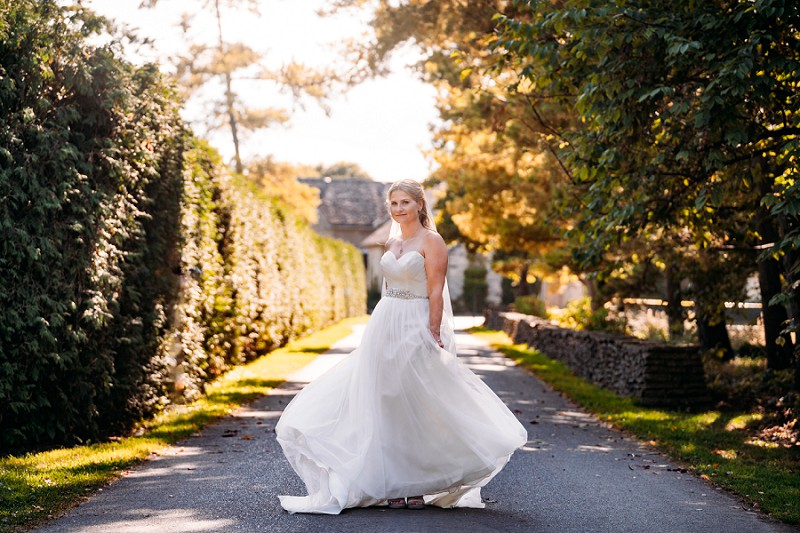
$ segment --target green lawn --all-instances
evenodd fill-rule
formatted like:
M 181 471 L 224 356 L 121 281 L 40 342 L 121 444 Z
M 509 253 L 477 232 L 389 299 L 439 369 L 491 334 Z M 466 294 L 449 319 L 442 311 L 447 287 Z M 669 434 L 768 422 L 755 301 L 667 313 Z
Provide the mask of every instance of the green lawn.
M 351 326 L 364 321 L 364 317 L 346 320 L 301 340 L 296 341 L 248 364 L 233 369 L 218 379 L 208 387 L 206 396 L 189 405 L 173 407 L 154 419 L 144 422 L 134 436 L 107 442 L 8 457 L 0 458 L 0 532 L 19 531 L 40 523 L 72 506 L 128 469 L 165 447 L 189 436 L 208 424 L 228 414 L 238 407 L 265 394 L 283 382 L 288 375 L 304 366 L 330 347 L 332 343 L 346 336 L 352 331 Z
M 800 455 L 796 449 L 792 450 L 752 437 L 747 428 L 760 420 L 760 413 L 738 410 L 706 410 L 698 412 L 677 411 L 639 406 L 629 399 L 599 388 L 572 374 L 565 365 L 523 345 L 512 345 L 505 333 L 477 328 L 472 332 L 490 342 L 494 348 L 499 350 L 602 420 L 630 433 L 660 449 L 698 475 L 741 496 L 752 505 L 789 524 L 800 525 Z

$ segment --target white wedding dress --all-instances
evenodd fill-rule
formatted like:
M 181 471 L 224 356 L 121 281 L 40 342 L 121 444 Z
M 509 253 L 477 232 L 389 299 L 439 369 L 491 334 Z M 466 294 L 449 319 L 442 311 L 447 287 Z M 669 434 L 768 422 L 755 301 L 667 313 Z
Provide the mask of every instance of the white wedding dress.
M 453 330 L 442 330 L 443 349 L 436 343 L 430 331 L 424 257 L 414 250 L 396 258 L 392 252 L 386 252 L 380 262 L 388 288 L 371 316 L 359 347 L 333 368 L 305 387 L 287 406 L 276 428 L 277 438 L 289 462 L 305 484 L 309 496 L 279 496 L 283 508 L 290 512 L 339 514 L 345 508 L 380 505 L 390 498 L 425 495 L 426 504 L 444 507 L 483 507 L 479 489 L 495 476 L 527 438 L 527 431 L 488 386 L 456 359 Z

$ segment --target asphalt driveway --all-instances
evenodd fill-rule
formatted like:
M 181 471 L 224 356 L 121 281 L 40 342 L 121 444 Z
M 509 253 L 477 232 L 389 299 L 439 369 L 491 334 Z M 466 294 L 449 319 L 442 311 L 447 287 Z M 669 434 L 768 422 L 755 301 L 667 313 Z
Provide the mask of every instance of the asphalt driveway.
M 65 515 L 36 531 L 109 533 L 146 532 L 450 532 L 616 532 L 757 533 L 795 531 L 743 506 L 741 501 L 684 471 L 648 447 L 609 428 L 571 404 L 526 371 L 465 333 L 458 335 L 461 360 L 485 380 L 517 415 L 529 432 L 529 442 L 515 454 L 508 465 L 483 491 L 487 509 L 428 509 L 416 511 L 375 508 L 347 510 L 338 516 L 316 515 L 291 515 L 280 509 L 277 494 L 304 494 L 304 486 L 285 460 L 273 434 L 275 425 L 287 401 L 309 380 L 349 353 L 359 340 L 360 329 L 273 392 L 136 468 Z

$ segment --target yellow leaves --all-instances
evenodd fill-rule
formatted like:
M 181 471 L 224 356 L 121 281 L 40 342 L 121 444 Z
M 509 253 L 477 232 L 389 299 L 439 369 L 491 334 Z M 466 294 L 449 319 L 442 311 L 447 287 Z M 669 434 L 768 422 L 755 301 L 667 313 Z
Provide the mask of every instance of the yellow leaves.
M 517 87 L 517 91 L 521 94 L 529 94 L 533 93 L 536 87 L 534 82 L 530 78 L 525 78 L 519 83 Z
M 429 74 L 433 74 L 438 72 L 439 70 L 439 66 L 436 62 L 430 61 L 425 61 L 423 65 L 423 69 L 425 73 Z
M 302 174 L 311 175 L 315 173 L 313 169 L 280 162 L 268 158 L 251 165 L 248 169 L 247 179 L 259 188 L 262 193 L 269 197 L 275 198 L 288 207 L 299 216 L 311 223 L 317 222 L 317 207 L 320 202 L 318 189 L 303 184 L 297 181 L 295 177 Z
M 545 152 L 525 151 L 519 158 L 516 164 L 518 175 L 522 178 L 528 180 L 534 179 L 544 171 L 549 171 L 550 157 Z
M 331 90 L 334 83 L 338 81 L 340 77 L 337 72 L 330 69 L 315 69 L 294 61 L 283 65 L 283 66 L 277 74 L 276 81 L 289 90 L 295 98 L 299 98 L 304 95 L 320 100 L 324 99 Z M 262 73 L 262 76 L 267 77 L 272 73 L 266 72 Z
M 274 124 L 282 124 L 289 121 L 289 115 L 286 109 L 269 107 L 267 108 L 254 109 L 250 108 L 240 110 L 236 113 L 239 124 L 243 129 L 252 131 L 270 126 Z
M 206 73 L 214 75 L 229 74 L 257 63 L 261 57 L 254 49 L 242 43 L 232 43 L 227 45 L 222 49 L 213 49 L 205 47 L 201 48 L 196 48 L 195 52 L 203 50 L 208 53 L 201 55 L 193 55 L 187 56 L 190 62 L 192 71 L 198 73 Z

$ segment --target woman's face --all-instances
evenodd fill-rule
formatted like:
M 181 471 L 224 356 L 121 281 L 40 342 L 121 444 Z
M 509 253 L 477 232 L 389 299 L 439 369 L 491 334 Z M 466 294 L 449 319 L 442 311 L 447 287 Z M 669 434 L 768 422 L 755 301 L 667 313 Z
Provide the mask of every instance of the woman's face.
M 390 214 L 395 221 L 401 224 L 419 219 L 418 215 L 420 207 L 410 194 L 401 190 L 395 190 L 390 194 L 389 203 Z

